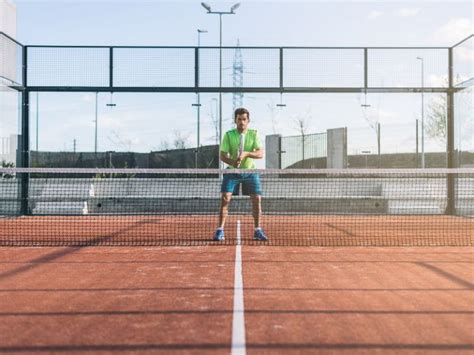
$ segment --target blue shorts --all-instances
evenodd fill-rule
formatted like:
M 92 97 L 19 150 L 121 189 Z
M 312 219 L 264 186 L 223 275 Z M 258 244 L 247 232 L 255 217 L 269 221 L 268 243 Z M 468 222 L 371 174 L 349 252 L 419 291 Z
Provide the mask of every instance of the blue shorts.
M 227 193 L 232 192 L 234 196 L 239 194 L 239 187 L 242 183 L 242 195 L 262 195 L 262 191 L 260 179 L 260 175 L 257 173 L 229 173 L 223 174 L 223 179 L 221 187 L 221 193 Z

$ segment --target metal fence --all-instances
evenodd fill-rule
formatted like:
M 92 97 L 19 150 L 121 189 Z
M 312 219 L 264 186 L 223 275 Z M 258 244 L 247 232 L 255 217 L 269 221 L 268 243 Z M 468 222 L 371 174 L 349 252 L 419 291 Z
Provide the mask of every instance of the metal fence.
M 474 161 L 466 158 L 470 153 L 474 153 L 474 36 L 472 36 L 453 47 L 453 66 L 454 70 L 453 81 L 453 85 L 460 90 L 455 92 L 453 96 L 454 128 L 455 129 L 454 136 L 456 153 L 457 166 L 474 167 Z
M 474 75 L 472 56 L 474 39 L 473 35 L 452 47 L 226 47 L 222 47 L 222 68 L 219 64 L 220 47 L 134 46 L 46 46 L 38 45 L 24 46 L 4 34 L 0 34 L 0 66 L 2 82 L 24 93 L 21 104 L 22 110 L 22 143 L 23 151 L 29 151 L 28 113 L 29 93 L 37 91 L 76 92 L 217 92 L 306 93 L 437 93 L 454 96 L 454 110 L 448 110 L 448 121 L 452 121 L 452 115 L 466 116 L 470 108 L 456 107 L 458 93 L 472 87 Z M 231 69 L 236 49 L 240 51 L 245 59 L 245 68 L 240 86 L 235 86 Z M 285 146 L 284 151 L 301 151 L 303 160 L 322 151 L 321 147 L 311 147 L 311 138 L 305 137 L 310 143 L 295 142 L 293 147 Z M 420 67 L 417 57 L 423 58 L 425 83 L 419 81 Z M 218 84 L 221 70 L 223 76 L 222 85 Z M 448 135 L 447 140 L 452 144 L 453 139 Z M 452 134 L 454 129 L 447 127 Z M 287 158 L 294 153 L 287 153 Z
M 282 92 L 360 92 L 365 90 L 387 92 L 411 92 L 421 90 L 419 80 L 419 62 L 415 59 L 420 56 L 424 61 L 426 82 L 423 90 L 427 92 L 445 92 L 449 85 L 436 79 L 449 77 L 450 59 L 450 50 L 453 55 L 453 85 L 458 86 L 464 81 L 473 79 L 473 62 L 465 59 L 472 58 L 474 34 L 452 47 L 222 47 L 222 62 L 223 78 L 222 87 L 219 86 L 219 47 L 135 46 L 52 46 L 36 45 L 24 46 L 7 35 L 0 33 L 0 76 L 14 84 L 33 89 L 71 91 L 85 90 L 120 91 L 197 91 L 210 92 L 227 91 Z M 234 55 L 237 48 L 245 59 L 245 70 L 243 74 L 243 86 L 236 88 L 233 83 L 231 69 Z
M 316 158 L 322 158 L 327 157 L 327 132 L 319 133 L 302 135 L 285 137 L 281 137 L 281 144 L 280 142 L 281 150 L 280 152 L 281 156 L 281 168 L 295 167 L 302 168 L 313 168 L 308 160 Z M 297 166 L 293 165 L 297 164 Z
M 219 47 L 163 47 L 79 46 L 41 46 L 34 45 L 23 47 L 25 78 L 17 75 L 18 81 L 32 90 L 51 91 L 68 91 L 187 92 L 362 92 L 416 92 L 422 90 L 418 79 L 419 64 L 415 57 L 423 56 L 427 81 L 423 90 L 429 92 L 445 92 L 448 85 L 429 78 L 447 77 L 449 72 L 448 54 L 449 48 L 437 47 L 409 48 L 405 47 L 389 48 L 361 47 L 340 48 L 292 47 L 222 47 L 223 82 L 219 87 Z M 246 59 L 242 87 L 234 87 L 231 68 L 233 63 L 234 53 L 238 49 Z

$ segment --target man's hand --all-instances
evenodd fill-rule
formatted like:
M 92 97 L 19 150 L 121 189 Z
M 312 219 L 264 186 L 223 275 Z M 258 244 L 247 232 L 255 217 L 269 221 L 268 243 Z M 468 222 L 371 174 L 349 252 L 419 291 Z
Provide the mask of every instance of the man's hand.
M 242 152 L 239 156 L 236 161 L 236 166 L 234 167 L 239 168 L 240 166 L 242 161 L 249 156 L 249 153 L 244 151 L 245 152 Z
M 235 160 L 234 159 L 232 164 L 231 164 L 234 168 L 238 168 L 240 167 L 241 161 L 238 159 Z

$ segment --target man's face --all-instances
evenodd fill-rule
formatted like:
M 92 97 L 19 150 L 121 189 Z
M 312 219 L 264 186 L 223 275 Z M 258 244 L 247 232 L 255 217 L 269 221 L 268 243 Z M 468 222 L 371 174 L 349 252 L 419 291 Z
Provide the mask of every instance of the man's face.
M 238 131 L 240 132 L 244 132 L 247 128 L 249 123 L 249 119 L 247 114 L 245 113 L 243 114 L 238 114 L 235 120 L 237 127 Z

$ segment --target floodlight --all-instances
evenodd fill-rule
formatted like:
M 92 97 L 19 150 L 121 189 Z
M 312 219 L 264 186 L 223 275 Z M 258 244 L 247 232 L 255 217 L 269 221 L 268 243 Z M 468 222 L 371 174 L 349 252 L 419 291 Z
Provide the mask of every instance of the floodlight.
M 211 8 L 210 5 L 209 5 L 206 3 L 202 2 L 201 5 L 209 12 L 211 12 Z
M 233 5 L 230 10 L 232 13 L 238 8 L 240 7 L 240 3 L 237 3 Z

